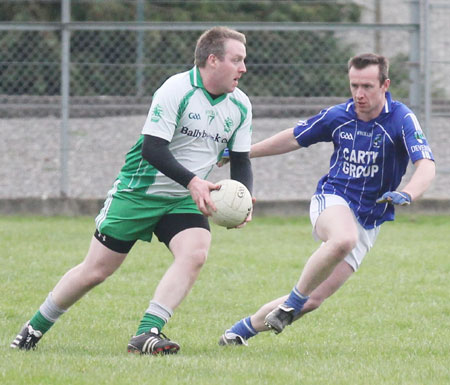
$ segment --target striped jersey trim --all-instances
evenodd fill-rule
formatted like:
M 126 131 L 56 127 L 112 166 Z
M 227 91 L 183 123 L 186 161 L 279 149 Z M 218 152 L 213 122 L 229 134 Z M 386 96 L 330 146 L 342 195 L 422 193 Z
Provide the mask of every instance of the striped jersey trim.
M 109 210 L 111 206 L 113 198 L 113 195 L 117 192 L 120 181 L 121 180 L 117 179 L 114 184 L 112 188 L 108 191 L 107 198 L 105 201 L 104 205 L 99 214 L 96 218 L 95 221 L 97 230 L 101 231 L 100 230 L 100 228 L 102 224 L 106 218 Z
M 323 194 L 317 194 L 319 195 L 315 195 L 314 197 L 316 200 L 318 204 L 318 210 L 319 214 L 323 212 L 326 208 L 326 200 Z
M 244 318 L 243 323 L 246 328 L 252 335 L 256 335 L 258 333 L 253 327 L 248 324 L 246 318 L 245 320 Z

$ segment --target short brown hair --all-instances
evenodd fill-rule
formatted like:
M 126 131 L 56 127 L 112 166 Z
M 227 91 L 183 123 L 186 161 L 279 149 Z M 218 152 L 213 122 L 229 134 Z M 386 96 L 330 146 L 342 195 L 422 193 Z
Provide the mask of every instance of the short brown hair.
M 219 27 L 214 27 L 204 32 L 198 39 L 195 50 L 195 64 L 199 67 L 204 67 L 210 54 L 213 54 L 221 60 L 224 58 L 225 52 L 225 41 L 229 39 L 233 39 L 238 41 L 245 45 L 246 41 L 245 35 L 227 27 L 217 26 Z
M 380 84 L 383 84 L 389 76 L 389 62 L 387 58 L 383 56 L 370 53 L 365 53 L 351 58 L 348 63 L 348 71 L 352 67 L 359 69 L 363 69 L 371 65 L 377 65 L 379 69 L 379 76 Z

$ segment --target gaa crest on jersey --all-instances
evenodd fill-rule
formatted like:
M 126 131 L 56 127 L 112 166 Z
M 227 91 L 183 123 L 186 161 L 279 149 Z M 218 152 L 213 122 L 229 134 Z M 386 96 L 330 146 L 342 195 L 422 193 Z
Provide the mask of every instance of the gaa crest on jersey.
M 414 132 L 414 137 L 418 142 L 418 143 L 422 144 L 425 138 L 425 137 L 422 131 L 418 131 L 418 130 Z
M 161 106 L 158 103 L 153 109 L 151 115 L 151 121 L 157 123 L 161 118 L 163 114 L 163 110 Z
M 224 130 L 226 133 L 230 132 L 233 126 L 233 120 L 229 117 L 228 116 L 225 120 L 224 125 Z
M 373 142 L 373 147 L 378 148 L 381 146 L 382 140 L 382 135 L 380 134 L 378 134 L 374 137 Z

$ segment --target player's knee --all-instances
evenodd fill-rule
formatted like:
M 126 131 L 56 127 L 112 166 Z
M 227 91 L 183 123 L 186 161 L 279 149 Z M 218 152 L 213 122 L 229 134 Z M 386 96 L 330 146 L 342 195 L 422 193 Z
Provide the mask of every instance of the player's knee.
M 109 275 L 102 271 L 95 271 L 90 274 L 87 279 L 88 281 L 88 285 L 92 287 L 100 284 L 106 280 L 109 276 Z
M 356 245 L 358 239 L 356 235 L 348 234 L 338 238 L 336 239 L 330 240 L 331 245 L 335 251 L 334 255 L 340 259 L 344 258 L 347 254 L 351 252 Z
M 198 270 L 202 268 L 205 263 L 207 259 L 207 250 L 202 248 L 201 248 L 194 250 L 190 253 L 189 257 L 189 261 L 192 266 L 194 270 Z
M 82 276 L 84 282 L 87 287 L 93 287 L 98 285 L 106 280 L 112 273 L 109 269 L 105 269 L 100 267 L 96 267 L 88 269 L 82 274 Z
M 356 245 L 358 240 L 357 236 L 355 235 L 348 235 L 342 239 L 340 243 L 341 250 L 346 254 L 344 255 L 346 255 L 351 252 Z

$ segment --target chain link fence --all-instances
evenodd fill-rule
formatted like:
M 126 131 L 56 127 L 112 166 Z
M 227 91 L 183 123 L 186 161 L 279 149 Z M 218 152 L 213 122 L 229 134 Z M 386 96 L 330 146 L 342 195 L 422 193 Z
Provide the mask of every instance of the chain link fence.
M 171 74 L 190 69 L 193 64 L 193 50 L 200 31 L 196 30 L 132 31 L 83 31 L 73 30 L 70 39 L 70 115 L 74 117 L 87 116 L 125 115 L 146 112 L 151 95 Z M 348 58 L 369 48 L 358 48 L 358 32 L 373 35 L 373 31 L 349 27 L 334 26 L 338 31 L 321 30 L 322 26 L 314 26 L 314 30 L 303 30 L 306 26 L 297 26 L 292 30 L 284 31 L 285 26 L 273 26 L 268 30 L 246 30 L 250 26 L 240 25 L 241 29 L 246 33 L 248 44 L 247 73 L 241 82 L 241 87 L 253 100 L 256 114 L 266 113 L 272 116 L 283 116 L 295 114 L 307 114 L 317 110 L 317 102 L 325 105 L 337 98 L 348 98 L 348 88 L 346 76 Z M 39 31 L 8 31 L 0 34 L 5 41 L 20 41 L 21 52 L 14 57 L 7 47 L 0 48 L 2 59 L 1 64 L 0 108 L 6 116 L 17 116 L 17 112 L 31 116 L 59 113 L 58 98 L 61 92 L 61 52 L 59 32 Z M 396 28 L 396 35 L 404 40 L 403 51 L 391 55 L 391 75 L 394 93 L 399 98 L 408 98 L 410 86 L 408 69 L 411 65 L 408 54 L 410 50 L 409 31 Z M 381 34 L 389 34 L 391 30 L 385 29 Z M 196 27 L 202 29 L 209 27 L 201 24 Z
M 428 43 L 425 48 L 426 59 L 430 68 L 430 75 L 427 84 L 431 97 L 431 103 L 435 105 L 435 111 L 436 115 L 450 117 L 450 111 L 445 106 L 450 98 L 450 34 L 442 32 L 447 30 L 450 20 L 450 2 L 446 1 L 438 1 L 429 3 L 427 26 L 428 30 Z M 441 106 L 445 108 L 439 108 Z
M 179 23 L 107 22 L 103 21 L 80 23 L 69 18 L 68 22 L 14 23 L 3 25 L 0 31 L 0 107 L 4 115 L 13 116 L 18 109 L 22 115 L 27 112 L 26 105 L 31 116 L 57 113 L 57 98 L 61 93 L 63 51 L 61 34 L 66 30 L 70 32 L 68 64 L 71 116 L 91 116 L 145 112 L 149 98 L 165 79 L 174 73 L 192 68 L 193 52 L 197 38 L 203 30 L 217 23 Z M 411 37 L 419 28 L 404 19 L 403 23 L 391 24 L 378 27 L 368 24 L 316 23 L 240 23 L 235 26 L 246 33 L 248 42 L 247 73 L 240 86 L 257 103 L 278 105 L 269 114 L 279 116 L 293 113 L 293 104 L 305 104 L 305 99 L 298 103 L 294 98 L 311 98 L 315 109 L 315 98 L 341 98 L 349 96 L 346 74 L 347 61 L 353 54 L 375 50 L 378 40 L 392 40 L 393 35 L 402 45 L 395 44 L 383 53 L 390 57 L 393 88 L 397 98 L 409 98 L 411 83 L 409 69 L 420 64 L 411 61 L 412 55 L 418 56 L 419 45 L 411 47 Z M 98 6 L 98 15 L 102 15 L 109 2 L 90 0 Z M 136 19 L 139 20 L 137 12 L 140 1 L 128 1 L 129 5 L 136 8 Z M 55 7 L 60 2 L 42 1 L 33 2 Z M 317 1 L 318 4 L 337 3 L 330 1 Z M 240 1 L 248 4 L 265 2 Z M 74 7 L 82 1 L 72 1 Z M 419 89 L 419 78 L 414 86 Z M 209 3 L 190 1 L 189 3 Z
M 60 159 L 52 159 L 50 169 L 59 168 L 60 182 L 49 177 L 50 195 L 74 195 L 74 168 L 80 167 L 82 162 L 73 159 L 73 153 L 81 141 L 76 129 L 70 132 L 69 121 L 78 118 L 98 118 L 139 116 L 147 114 L 152 95 L 168 76 L 192 68 L 195 43 L 202 31 L 214 25 L 228 25 L 245 33 L 247 37 L 247 71 L 239 86 L 252 98 L 255 119 L 301 117 L 315 113 L 322 108 L 346 100 L 349 96 L 346 61 L 354 54 L 372 51 L 379 52 L 390 58 L 391 90 L 395 98 L 407 102 L 425 123 L 424 128 L 429 136 L 440 142 L 443 123 L 436 123 L 435 117 L 444 119 L 449 114 L 450 86 L 450 35 L 441 33 L 450 20 L 450 5 L 445 1 L 432 0 L 278 1 L 279 7 L 291 7 L 294 14 L 298 5 L 338 7 L 343 21 L 316 21 L 312 15 L 308 22 L 276 21 L 257 22 L 263 11 L 268 12 L 269 1 L 158 1 L 46 0 L 29 1 L 0 0 L 0 6 L 9 11 L 0 13 L 0 126 L 16 127 L 17 119 L 53 117 L 62 120 L 58 141 Z M 158 11 L 168 19 L 175 16 L 171 4 L 185 4 L 185 11 L 193 12 L 200 7 L 215 6 L 217 15 L 226 7 L 251 7 L 255 20 L 243 21 L 238 12 L 235 22 L 205 21 L 173 22 L 147 21 L 150 4 L 158 6 Z M 122 20 L 111 22 L 109 9 L 121 6 L 124 10 Z M 36 19 L 27 19 L 23 9 L 32 9 Z M 88 15 L 82 13 L 85 4 L 96 5 Z M 56 120 L 45 122 L 41 123 L 54 128 Z M 127 125 L 121 120 L 117 131 Z M 183 20 L 182 13 L 177 15 L 177 20 Z M 357 18 L 360 22 L 348 22 Z
M 61 12 L 60 6 L 64 1 L 52 0 L 22 1 L 17 0 L 0 0 L 0 5 L 11 4 L 11 15 L 16 15 L 22 7 L 48 6 L 55 20 L 24 23 L 10 20 L 0 22 L 0 100 L 4 114 L 11 113 L 7 101 L 26 103 L 26 98 L 59 96 L 61 92 L 62 52 L 62 31 L 70 31 L 70 53 L 68 59 L 70 82 L 70 95 L 77 105 L 84 98 L 90 106 L 96 96 L 100 105 L 105 103 L 105 96 L 124 114 L 129 113 L 128 108 L 142 97 L 147 100 L 164 80 L 173 73 L 189 69 L 193 63 L 193 51 L 198 35 L 212 24 L 197 22 L 149 23 L 139 22 L 138 7 L 147 4 L 141 1 L 122 1 L 133 9 L 126 18 L 135 17 L 135 21 L 110 22 L 102 20 L 102 15 L 107 14 L 108 2 L 97 0 L 72 0 L 72 8 L 87 3 L 97 4 L 97 21 L 80 22 L 75 19 L 76 13 L 66 22 L 55 21 Z M 337 1 L 301 1 L 297 3 L 356 3 L 361 9 L 361 19 L 384 22 L 380 24 L 366 23 L 256 23 L 252 22 L 238 24 L 239 29 L 246 33 L 248 41 L 248 72 L 240 85 L 250 96 L 258 98 L 311 97 L 345 97 L 349 94 L 346 79 L 346 64 L 349 56 L 366 51 L 380 51 L 390 58 L 393 93 L 399 98 L 409 99 L 412 85 L 422 90 L 425 86 L 420 79 L 411 78 L 411 68 L 418 67 L 417 74 L 424 74 L 424 60 L 430 60 L 432 76 L 430 81 L 431 93 L 437 100 L 448 99 L 450 90 L 450 76 L 448 55 L 449 47 L 448 34 L 441 34 L 450 18 L 449 4 L 442 1 L 381 0 Z M 421 21 L 411 16 L 414 8 L 420 10 L 427 3 L 429 16 L 425 26 L 420 29 Z M 371 16 L 376 13 L 375 4 L 383 4 L 388 23 Z M 426 27 L 430 30 L 429 41 L 414 40 Z M 55 99 L 39 99 L 45 104 L 54 105 Z M 266 3 L 263 1 L 238 1 L 245 4 Z M 192 0 L 185 3 L 197 4 L 212 3 Z M 155 1 L 166 6 L 174 1 Z M 391 10 L 395 6 L 401 9 L 400 14 Z M 427 49 L 429 53 L 425 59 L 421 59 Z M 84 114 L 79 107 L 75 114 Z

